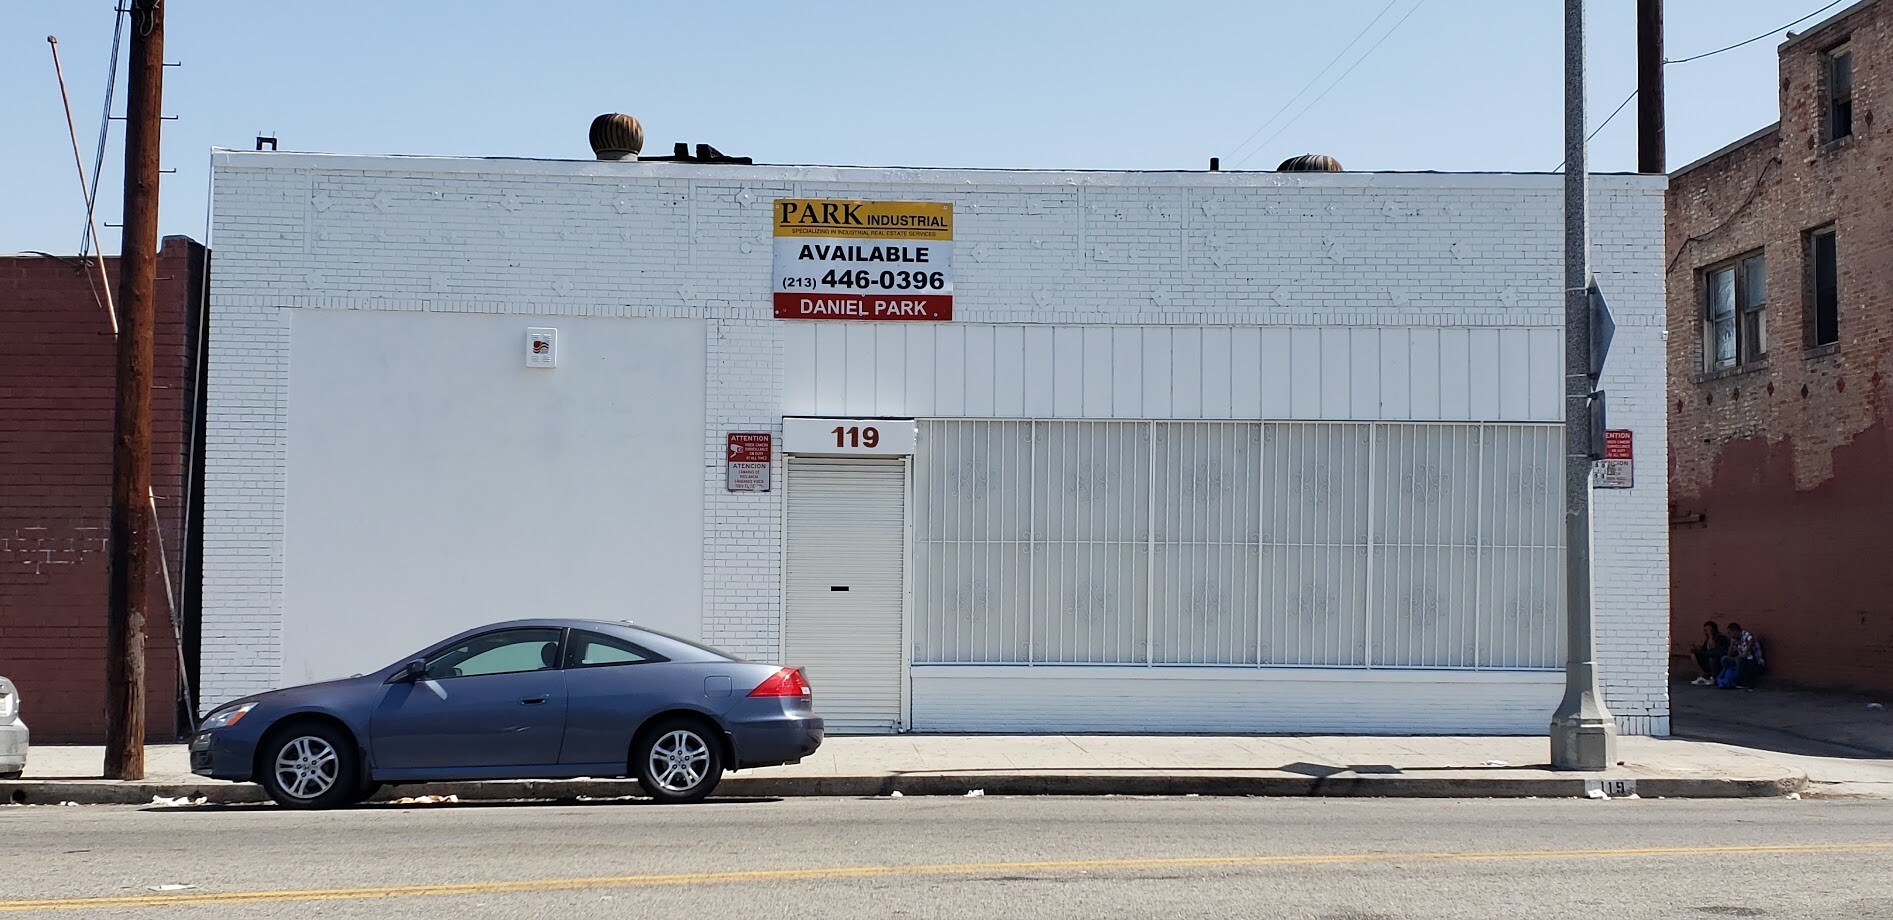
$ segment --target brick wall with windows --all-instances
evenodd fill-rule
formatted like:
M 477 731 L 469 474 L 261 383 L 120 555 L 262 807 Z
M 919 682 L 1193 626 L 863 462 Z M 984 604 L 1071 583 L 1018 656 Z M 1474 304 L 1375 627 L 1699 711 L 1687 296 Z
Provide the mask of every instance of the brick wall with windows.
M 1893 75 L 1893 2 L 1868 0 L 1800 34 L 1780 46 L 1780 122 L 1671 175 L 1667 217 L 1672 533 L 1672 652 L 1680 654 L 1700 636 L 1703 620 L 1737 621 L 1765 637 L 1773 676 L 1816 686 L 1893 688 L 1893 564 L 1888 522 L 1893 520 L 1893 402 L 1888 399 L 1893 369 L 1893 229 L 1890 146 L 1875 113 Z
M 99 743 L 103 740 L 107 571 L 115 394 L 116 343 L 97 285 L 96 269 L 72 259 L 25 255 L 0 257 L 0 672 L 17 684 L 34 742 Z M 151 472 L 169 564 L 174 577 L 183 573 L 188 427 L 196 394 L 192 376 L 207 251 L 189 238 L 167 237 L 159 255 L 153 380 Z M 175 739 L 178 655 L 164 587 L 154 555 L 147 606 L 147 738 Z M 117 259 L 106 259 L 106 275 L 116 285 Z

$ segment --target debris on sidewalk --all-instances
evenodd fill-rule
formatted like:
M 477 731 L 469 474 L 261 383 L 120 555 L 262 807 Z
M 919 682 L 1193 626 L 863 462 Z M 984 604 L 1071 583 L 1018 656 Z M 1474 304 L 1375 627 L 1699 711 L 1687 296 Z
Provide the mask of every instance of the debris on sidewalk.
M 1869 710 L 1882 710 L 1885 708 L 1882 703 L 1874 702 L 1870 702 L 1865 706 Z
M 1503 760 L 1487 760 L 1482 763 L 1482 766 L 1489 767 L 1508 767 L 1512 764 Z
M 188 890 L 197 888 L 198 886 L 191 884 L 168 883 L 146 886 L 147 890 L 161 892 L 170 892 Z
M 974 789 L 968 791 L 965 795 L 965 797 L 983 797 L 985 793 L 984 789 Z
M 1609 796 L 1602 788 L 1592 788 L 1587 790 L 1586 794 L 1588 798 L 1602 800 L 1608 800 Z
M 895 790 L 890 793 L 889 798 L 903 798 L 903 793 L 899 790 Z
M 393 800 L 390 804 L 404 805 L 452 804 L 461 802 L 458 796 L 451 794 L 446 796 L 436 795 L 428 795 L 412 797 L 406 797 Z

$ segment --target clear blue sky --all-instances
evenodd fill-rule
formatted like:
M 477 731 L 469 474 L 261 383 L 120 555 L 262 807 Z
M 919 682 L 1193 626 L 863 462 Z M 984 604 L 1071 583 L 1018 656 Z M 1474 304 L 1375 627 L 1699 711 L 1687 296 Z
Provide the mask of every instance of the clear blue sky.
M 257 133 L 276 133 L 284 150 L 590 158 L 585 129 L 597 113 L 624 110 L 641 118 L 653 153 L 676 141 L 705 142 L 760 162 L 981 167 L 1202 169 L 1213 154 L 1234 166 L 1238 146 L 1310 80 L 1389 1 L 1005 2 L 536 2 L 169 0 L 166 81 L 165 165 L 179 170 L 163 184 L 161 232 L 204 238 L 209 149 L 250 149 Z M 1289 114 L 1293 116 L 1412 8 L 1419 8 L 1340 83 L 1265 146 L 1275 126 L 1258 136 L 1244 168 L 1265 169 L 1298 152 L 1329 152 L 1353 170 L 1551 170 L 1561 159 L 1562 4 L 1554 0 L 1395 0 L 1392 10 Z M 0 165 L 0 251 L 76 251 L 84 212 L 45 36 L 57 34 L 88 170 L 98 127 L 114 14 L 112 0 L 12 0 L 0 7 Z M 1668 137 L 1673 168 L 1776 120 L 1775 46 L 1776 38 L 1669 70 Z M 1679 58 L 1746 39 L 1824 6 L 1827 0 L 1667 0 L 1668 57 Z M 1594 126 L 1635 87 L 1633 0 L 1591 0 L 1591 121 Z M 1634 169 L 1634 103 L 1592 142 L 1594 170 Z M 122 123 L 114 123 L 100 201 L 101 222 L 118 223 Z M 117 251 L 117 230 L 104 230 L 107 252 Z

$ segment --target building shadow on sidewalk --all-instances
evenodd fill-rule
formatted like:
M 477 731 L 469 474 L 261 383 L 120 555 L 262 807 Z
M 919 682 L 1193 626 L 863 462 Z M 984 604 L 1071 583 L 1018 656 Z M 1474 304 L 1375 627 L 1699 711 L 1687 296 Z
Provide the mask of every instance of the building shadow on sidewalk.
M 1773 688 L 1764 683 L 1761 689 L 1751 692 L 1697 686 L 1680 680 L 1671 685 L 1672 736 L 1790 754 L 1853 759 L 1893 759 L 1893 709 L 1884 708 L 1893 702 L 1893 693 L 1880 696 L 1839 692 Z M 1880 703 L 1883 708 L 1869 708 L 1871 703 Z

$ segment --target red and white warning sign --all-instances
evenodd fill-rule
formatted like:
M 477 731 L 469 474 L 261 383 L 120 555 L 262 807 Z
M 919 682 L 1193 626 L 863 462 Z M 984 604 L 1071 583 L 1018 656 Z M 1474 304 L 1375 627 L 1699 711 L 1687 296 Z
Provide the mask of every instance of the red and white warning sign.
M 732 492 L 768 492 L 771 484 L 772 435 L 766 432 L 756 433 L 729 433 L 726 437 L 726 488 Z
M 1605 489 L 1628 489 L 1634 487 L 1634 453 L 1632 431 L 1624 429 L 1613 429 L 1605 431 L 1605 443 L 1604 458 L 1595 462 L 1593 474 L 1593 487 Z

